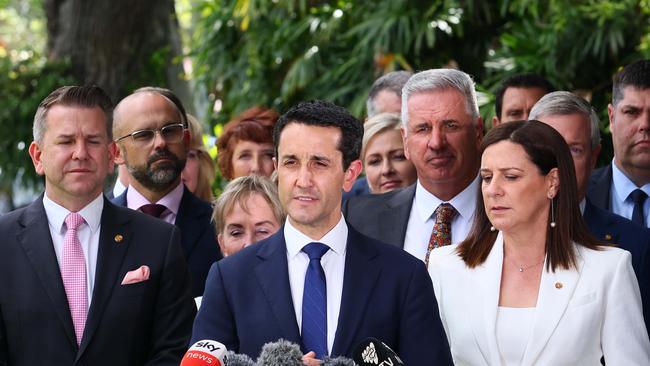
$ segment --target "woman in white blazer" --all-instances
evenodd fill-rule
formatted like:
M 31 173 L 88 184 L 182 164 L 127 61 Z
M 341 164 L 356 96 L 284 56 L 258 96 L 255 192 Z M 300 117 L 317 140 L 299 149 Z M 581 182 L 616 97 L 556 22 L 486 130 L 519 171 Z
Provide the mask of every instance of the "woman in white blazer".
M 603 356 L 607 365 L 650 365 L 650 343 L 643 319 L 639 289 L 631 264 L 631 254 L 621 249 L 603 246 L 589 234 L 580 214 L 573 161 L 564 139 L 552 128 L 538 121 L 505 123 L 487 133 L 482 143 L 481 190 L 478 194 L 476 215 L 471 233 L 466 240 L 458 245 L 439 248 L 433 251 L 429 268 L 438 302 L 440 314 L 456 365 L 600 365 Z

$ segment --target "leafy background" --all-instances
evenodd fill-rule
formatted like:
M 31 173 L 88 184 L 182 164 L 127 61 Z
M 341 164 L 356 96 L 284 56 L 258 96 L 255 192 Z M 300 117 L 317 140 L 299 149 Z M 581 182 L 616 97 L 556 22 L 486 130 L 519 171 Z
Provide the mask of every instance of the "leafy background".
M 376 78 L 387 72 L 400 69 L 415 71 L 440 67 L 457 67 L 471 74 L 477 83 L 482 113 L 487 122 L 494 115 L 493 93 L 503 79 L 515 73 L 537 72 L 551 80 L 559 90 L 571 90 L 589 99 L 600 113 L 604 147 L 600 162 L 608 162 L 612 155 L 607 122 L 606 106 L 611 97 L 611 77 L 621 66 L 642 58 L 650 58 L 650 1 L 522 0 L 479 1 L 429 0 L 325 1 L 309 0 L 176 0 L 170 15 L 177 17 L 183 52 L 170 62 L 182 63 L 184 72 L 179 77 L 191 87 L 190 109 L 206 124 L 206 141 L 213 142 L 225 122 L 241 111 L 255 105 L 269 106 L 281 111 L 301 100 L 317 98 L 329 100 L 349 108 L 356 116 L 363 117 L 368 88 Z M 8 197 L 13 207 L 16 188 L 30 187 L 39 190 L 40 179 L 34 176 L 25 148 L 31 140 L 31 121 L 38 102 L 56 86 L 79 80 L 69 60 L 48 57 L 48 31 L 43 9 L 51 0 L 0 0 L 0 149 L 0 197 Z M 152 52 L 141 68 L 140 82 L 161 85 L 169 47 L 160 47 Z M 126 83 L 118 93 L 125 96 L 135 85 Z

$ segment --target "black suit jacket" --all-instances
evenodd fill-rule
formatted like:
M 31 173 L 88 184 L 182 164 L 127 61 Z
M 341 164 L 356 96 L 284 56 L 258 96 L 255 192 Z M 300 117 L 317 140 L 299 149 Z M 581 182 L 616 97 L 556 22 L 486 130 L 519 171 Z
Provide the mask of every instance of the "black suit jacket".
M 181 252 L 179 233 L 174 226 L 133 211 L 115 206 L 105 199 L 102 215 L 94 290 L 81 344 L 77 346 L 68 304 L 41 197 L 29 206 L 0 217 L 0 234 L 2 241 L 0 248 L 0 365 L 24 366 L 45 365 L 84 365 L 88 366 L 143 365 L 178 365 L 188 344 L 195 309 L 189 290 L 189 275 Z M 120 284 L 127 273 L 143 265 L 150 266 L 150 277 L 147 281 L 126 285 Z
M 211 265 L 222 257 L 217 240 L 214 226 L 211 222 L 212 208 L 210 204 L 200 199 L 193 194 L 185 187 L 176 218 L 175 225 L 180 229 L 182 249 L 191 275 L 191 292 L 194 297 L 202 296 L 204 289 L 206 278 Z M 121 195 L 113 199 L 113 203 L 126 207 L 127 205 L 126 197 L 128 188 Z
M 349 227 L 345 264 L 345 271 L 338 325 L 331 354 L 350 356 L 355 347 L 366 338 L 372 336 L 385 342 L 399 354 L 407 365 L 450 365 L 452 361 L 445 333 L 441 323 L 431 281 L 422 262 L 402 250 L 366 237 Z M 300 333 L 295 314 L 289 281 L 286 246 L 283 227 L 276 234 L 214 264 L 209 275 L 201 307 L 195 321 L 192 340 L 211 339 L 219 340 L 230 350 L 256 357 L 265 343 L 282 339 L 301 344 Z
M 408 223 L 411 210 L 415 196 L 416 184 L 414 184 L 405 188 L 378 195 L 371 194 L 367 195 L 351 197 L 343 204 L 342 209 L 347 222 L 362 234 L 374 239 L 403 248 Z

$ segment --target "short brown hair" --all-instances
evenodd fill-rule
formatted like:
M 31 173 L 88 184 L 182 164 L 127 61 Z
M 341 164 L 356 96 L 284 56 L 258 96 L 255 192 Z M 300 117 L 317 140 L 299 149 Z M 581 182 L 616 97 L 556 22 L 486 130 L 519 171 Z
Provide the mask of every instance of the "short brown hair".
M 33 126 L 33 139 L 37 142 L 41 142 L 47 128 L 47 113 L 54 105 L 75 106 L 89 108 L 99 107 L 104 113 L 106 117 L 106 122 L 107 134 L 109 141 L 112 140 L 112 118 L 113 104 L 107 93 L 99 87 L 94 85 L 88 85 L 86 86 L 64 86 L 55 90 L 46 97 L 39 105 L 35 114 Z
M 522 146 L 529 158 L 538 168 L 541 174 L 546 175 L 554 168 L 558 169 L 560 185 L 557 195 L 553 198 L 555 208 L 554 212 L 549 212 L 549 223 L 552 215 L 555 214 L 556 227 L 546 226 L 546 240 L 545 249 L 547 256 L 547 269 L 554 271 L 559 267 L 566 269 L 576 268 L 576 254 L 572 242 L 590 249 L 598 250 L 602 244 L 591 235 L 582 217 L 579 206 L 575 170 L 571 153 L 564 139 L 555 129 L 544 123 L 534 120 L 501 124 L 488 132 L 481 143 L 481 154 L 490 146 L 502 141 L 508 141 Z M 487 258 L 497 237 L 497 232 L 490 230 L 491 224 L 485 212 L 483 197 L 480 188 L 477 195 L 473 226 L 469 235 L 457 248 L 458 253 L 468 267 L 473 268 L 483 263 Z
M 255 119 L 240 119 L 239 117 L 225 124 L 223 134 L 218 138 L 217 143 L 218 152 L 217 163 L 222 176 L 228 180 L 233 179 L 233 171 L 232 158 L 236 144 L 241 141 L 251 141 L 257 143 L 267 143 L 271 144 L 273 142 L 272 127 L 263 124 Z

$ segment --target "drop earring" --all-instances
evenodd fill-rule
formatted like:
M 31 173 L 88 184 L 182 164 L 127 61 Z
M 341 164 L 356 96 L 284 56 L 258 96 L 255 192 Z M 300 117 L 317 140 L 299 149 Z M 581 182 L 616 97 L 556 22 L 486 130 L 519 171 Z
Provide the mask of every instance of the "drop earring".
M 554 200 L 555 199 L 551 198 L 551 218 L 550 227 L 555 229 L 556 225 L 554 214 Z

